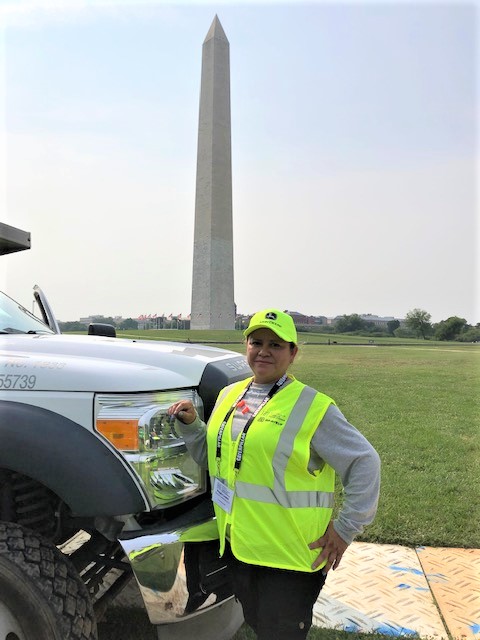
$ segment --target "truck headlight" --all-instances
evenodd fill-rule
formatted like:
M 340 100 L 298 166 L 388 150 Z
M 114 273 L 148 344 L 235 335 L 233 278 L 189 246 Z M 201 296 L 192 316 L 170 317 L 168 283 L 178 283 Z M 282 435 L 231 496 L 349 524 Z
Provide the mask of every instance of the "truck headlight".
M 203 404 L 195 390 L 184 390 L 144 394 L 115 395 L 103 394 L 96 396 L 96 429 L 116 447 L 134 468 L 141 479 L 153 505 L 160 506 L 169 506 L 179 503 L 205 491 L 205 475 L 188 453 L 183 438 L 174 430 L 174 421 L 167 413 L 168 406 L 182 399 L 188 399 L 192 401 L 199 415 L 203 418 Z

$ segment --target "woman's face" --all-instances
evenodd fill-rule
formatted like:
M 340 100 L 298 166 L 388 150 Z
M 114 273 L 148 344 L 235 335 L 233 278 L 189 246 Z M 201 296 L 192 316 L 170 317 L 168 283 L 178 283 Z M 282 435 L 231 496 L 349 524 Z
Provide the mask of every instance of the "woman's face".
M 248 363 L 254 373 L 254 381 L 261 384 L 266 383 L 274 383 L 286 372 L 289 366 L 293 361 L 298 350 L 296 346 L 291 348 L 290 343 L 284 341 L 275 334 L 272 330 L 265 328 L 255 330 L 247 337 L 247 352 L 246 354 Z

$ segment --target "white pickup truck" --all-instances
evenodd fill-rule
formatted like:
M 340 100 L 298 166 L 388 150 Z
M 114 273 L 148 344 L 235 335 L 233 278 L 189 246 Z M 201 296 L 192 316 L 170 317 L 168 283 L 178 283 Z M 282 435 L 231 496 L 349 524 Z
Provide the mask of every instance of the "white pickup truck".
M 197 640 L 225 640 L 232 637 L 243 621 L 240 607 L 231 594 L 226 568 L 219 559 L 207 475 L 193 461 L 165 411 L 176 399 L 190 397 L 200 414 L 207 418 L 220 388 L 251 374 L 245 359 L 237 353 L 204 345 L 115 338 L 113 327 L 91 325 L 88 336 L 63 335 L 40 288 L 33 290 L 39 311 L 35 316 L 6 295 L 0 292 L 0 546 L 0 640 L 91 640 L 97 638 L 96 622 L 126 583 L 135 576 L 150 620 L 162 640 L 193 637 Z M 28 248 L 25 236 L 17 237 L 9 226 L 0 224 L 0 253 Z

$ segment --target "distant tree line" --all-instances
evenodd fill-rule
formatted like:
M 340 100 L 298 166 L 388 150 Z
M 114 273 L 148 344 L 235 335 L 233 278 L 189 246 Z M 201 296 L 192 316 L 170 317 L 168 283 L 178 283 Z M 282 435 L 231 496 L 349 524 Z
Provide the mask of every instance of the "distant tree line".
M 416 308 L 407 313 L 405 320 L 406 326 L 416 335 L 424 339 L 433 338 L 437 340 L 444 341 L 476 342 L 480 341 L 480 322 L 473 326 L 468 324 L 466 320 L 457 316 L 453 316 L 434 324 L 430 322 L 431 316 L 427 311 Z
M 393 336 L 401 338 L 419 337 L 425 340 L 432 339 L 444 341 L 480 342 L 480 322 L 473 327 L 463 318 L 452 316 L 437 323 L 431 323 L 431 315 L 423 309 L 415 308 L 406 314 L 404 325 L 400 326 L 400 321 L 395 319 L 387 322 L 385 327 L 376 326 L 374 322 L 363 319 L 359 314 L 343 315 L 332 325 L 315 325 L 311 327 L 302 327 L 302 330 L 326 333 L 343 333 L 353 335 L 364 335 L 372 337 Z M 91 320 L 113 325 L 119 330 L 127 330 L 138 329 L 138 321 L 132 318 L 124 319 L 120 322 L 116 322 L 113 318 L 100 316 Z M 75 321 L 59 322 L 60 330 L 64 332 L 86 332 L 88 327 L 83 323 Z
M 377 326 L 374 322 L 363 319 L 359 314 L 352 314 L 350 315 L 344 315 L 338 319 L 334 326 L 337 333 L 356 332 L 360 331 L 370 333 L 368 334 L 389 335 L 394 335 L 394 333 L 400 326 L 399 320 L 393 320 L 386 322 L 385 329 Z
M 92 317 L 92 322 L 99 322 L 112 325 L 119 330 L 125 330 L 138 329 L 138 324 L 137 320 L 130 318 L 124 319 L 120 322 L 115 321 L 112 317 L 106 317 L 101 316 L 97 317 Z M 61 332 L 75 332 L 80 331 L 85 333 L 88 329 L 88 325 L 78 321 L 68 321 L 64 322 L 59 322 L 59 327 Z
M 445 341 L 480 342 L 480 323 L 474 326 L 468 324 L 466 320 L 457 316 L 452 316 L 437 323 L 431 323 L 431 315 L 423 309 L 415 308 L 406 314 L 404 326 L 400 326 L 400 320 L 391 320 L 386 323 L 385 328 L 378 327 L 374 323 L 364 319 L 359 314 L 342 315 L 334 324 L 315 328 L 315 330 L 327 333 L 346 333 L 356 335 L 385 336 L 394 336 L 402 338 L 417 337 L 424 339 L 432 339 Z

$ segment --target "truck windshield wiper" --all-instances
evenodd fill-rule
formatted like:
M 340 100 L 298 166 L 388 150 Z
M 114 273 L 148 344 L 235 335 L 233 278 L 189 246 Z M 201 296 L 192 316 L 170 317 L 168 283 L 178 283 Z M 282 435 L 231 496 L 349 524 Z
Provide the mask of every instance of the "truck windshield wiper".
M 38 329 L 40 330 L 30 330 L 24 333 L 29 334 L 42 334 L 46 333 L 47 334 L 51 332 L 47 330 Z
M 39 330 L 30 330 L 26 331 L 18 329 L 8 327 L 3 330 L 0 330 L 0 334 L 33 334 L 44 333 L 43 331 Z M 47 333 L 49 332 L 44 332 Z
M 22 330 L 21 330 L 8 327 L 3 330 L 0 331 L 0 333 L 5 334 L 25 334 L 26 332 Z

